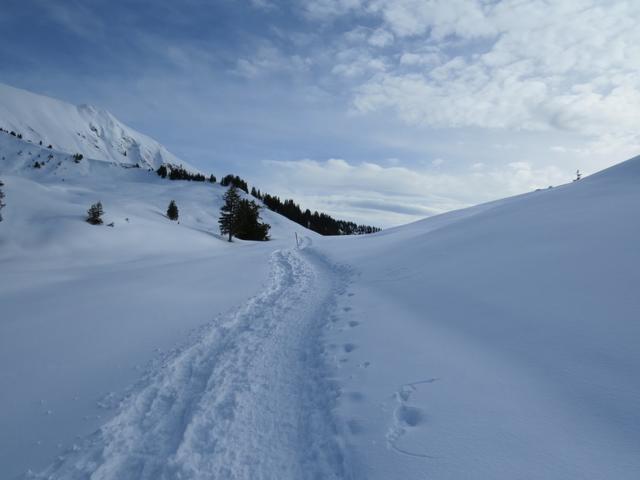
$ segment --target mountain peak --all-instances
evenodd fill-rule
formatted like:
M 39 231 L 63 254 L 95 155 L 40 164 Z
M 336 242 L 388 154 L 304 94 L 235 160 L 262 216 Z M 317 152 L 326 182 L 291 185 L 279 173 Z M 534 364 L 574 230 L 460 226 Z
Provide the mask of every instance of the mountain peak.
M 41 141 L 45 145 L 51 145 L 58 150 L 72 154 L 79 153 L 88 158 L 121 164 L 134 164 L 155 169 L 164 163 L 181 165 L 190 170 L 197 170 L 171 153 L 160 143 L 120 122 L 115 116 L 106 110 L 89 104 L 75 105 L 0 83 L 0 127 L 21 133 L 25 139 L 36 143 Z

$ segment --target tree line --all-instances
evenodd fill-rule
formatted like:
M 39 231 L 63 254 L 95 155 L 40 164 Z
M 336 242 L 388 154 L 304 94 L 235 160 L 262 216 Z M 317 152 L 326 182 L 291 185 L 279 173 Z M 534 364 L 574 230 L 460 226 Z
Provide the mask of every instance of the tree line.
M 269 194 L 263 194 L 258 190 L 251 188 L 251 195 L 263 201 L 266 207 L 305 227 L 322 235 L 353 235 L 370 234 L 380 231 L 380 228 L 367 225 L 359 225 L 354 222 L 334 219 L 330 215 L 314 211 L 313 213 L 308 209 L 303 210 L 294 200 L 290 199 L 281 200 L 278 196 L 273 196 Z
M 203 174 L 197 173 L 192 173 L 180 166 L 168 164 L 163 164 L 155 171 L 161 178 L 168 178 L 171 180 L 186 180 L 191 181 L 204 182 L 207 180 L 211 183 L 216 183 L 216 178 L 213 174 L 207 179 Z
M 322 235 L 358 235 L 375 233 L 381 230 L 377 227 L 360 224 L 350 221 L 335 219 L 328 214 L 316 211 L 312 212 L 308 209 L 303 210 L 293 199 L 282 200 L 277 196 L 262 193 L 253 186 L 250 191 L 247 182 L 237 175 L 230 174 L 221 178 L 220 185 L 235 188 L 243 191 L 262 201 L 267 208 L 286 217 L 302 226 Z M 157 169 L 157 174 L 163 178 L 174 180 L 205 181 L 205 176 L 201 174 L 196 174 L 189 172 L 181 166 L 177 166 L 169 164 L 163 164 Z M 208 181 L 215 183 L 216 177 L 211 175 Z

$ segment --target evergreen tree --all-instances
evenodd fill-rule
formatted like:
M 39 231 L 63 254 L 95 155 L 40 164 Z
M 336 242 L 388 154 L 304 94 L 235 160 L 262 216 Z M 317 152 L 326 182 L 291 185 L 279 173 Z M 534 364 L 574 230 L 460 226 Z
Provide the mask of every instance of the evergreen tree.
M 245 191 L 243 192 L 249 193 L 248 185 L 243 179 L 238 176 L 235 176 L 230 174 L 223 177 L 220 181 L 220 185 L 225 186 L 233 185 L 239 189 Z
M 260 208 L 254 201 L 250 201 L 245 199 L 241 199 L 238 205 L 237 213 L 236 217 L 235 234 L 238 238 L 245 240 L 254 240 L 263 241 L 269 239 L 268 233 L 270 229 L 270 225 L 260 222 L 259 210 Z
M 156 172 L 160 177 L 165 178 L 167 177 L 167 169 L 165 165 L 161 165 L 157 170 Z
M 212 183 L 216 183 L 216 178 L 212 173 L 209 178 L 209 182 Z
M 101 202 L 96 202 L 98 203 L 92 205 L 87 212 L 87 217 L 86 221 L 93 225 L 99 225 L 103 224 L 102 216 L 104 213 L 103 208 Z
M 4 185 L 4 184 L 0 179 L 0 223 L 3 219 L 1 212 L 2 208 L 6 205 L 5 204 L 3 201 L 3 200 L 5 197 L 5 195 L 1 187 L 5 186 Z
M 228 241 L 232 242 L 232 237 L 235 233 L 235 229 L 237 222 L 237 212 L 240 201 L 240 197 L 236 187 L 232 184 L 225 193 L 223 198 L 225 202 L 220 211 L 219 224 L 220 231 L 222 235 L 228 235 Z
M 177 221 L 179 217 L 179 213 L 178 208 L 174 200 L 171 200 L 167 210 L 167 216 L 170 220 L 175 221 Z

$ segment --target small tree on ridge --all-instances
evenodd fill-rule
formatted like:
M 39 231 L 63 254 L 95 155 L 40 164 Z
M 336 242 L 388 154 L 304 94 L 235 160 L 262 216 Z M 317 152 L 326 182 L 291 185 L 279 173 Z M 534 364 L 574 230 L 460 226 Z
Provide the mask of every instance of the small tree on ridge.
M 179 217 L 179 211 L 175 201 L 171 200 L 169 205 L 167 209 L 167 216 L 170 220 L 175 221 L 177 221 Z
M 100 201 L 91 206 L 87 212 L 87 217 L 86 221 L 92 225 L 99 225 L 103 224 L 102 216 L 104 213 L 102 205 Z

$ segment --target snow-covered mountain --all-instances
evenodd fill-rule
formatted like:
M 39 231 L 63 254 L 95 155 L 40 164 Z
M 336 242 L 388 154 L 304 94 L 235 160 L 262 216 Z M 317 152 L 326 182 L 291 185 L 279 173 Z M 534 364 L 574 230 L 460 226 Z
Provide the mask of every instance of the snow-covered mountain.
M 90 105 L 77 106 L 0 83 L 0 128 L 22 134 L 23 138 L 37 144 L 41 141 L 44 146 L 52 145 L 53 149 L 70 154 L 79 153 L 88 158 L 124 164 L 138 165 L 155 169 L 163 163 L 182 165 L 192 171 L 197 171 L 167 150 L 163 145 L 143 134 L 123 124 L 109 112 Z
M 165 180 L 147 170 L 89 158 L 76 162 L 68 152 L 0 133 L 0 176 L 6 196 L 0 236 L 0 478 L 139 480 L 227 478 L 330 479 L 599 479 L 636 480 L 640 473 L 640 424 L 637 412 L 640 395 L 640 296 L 636 293 L 640 278 L 640 156 L 576 182 L 449 213 L 369 236 L 323 238 L 266 209 L 261 214 L 272 227 L 272 242 L 226 242 L 218 236 L 217 222 L 224 189 L 217 184 Z M 101 199 L 109 226 L 93 227 L 84 221 L 86 208 Z M 169 200 L 177 201 L 181 222 L 170 222 L 164 215 Z

